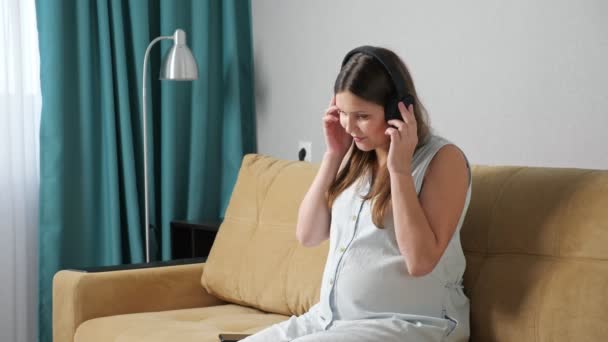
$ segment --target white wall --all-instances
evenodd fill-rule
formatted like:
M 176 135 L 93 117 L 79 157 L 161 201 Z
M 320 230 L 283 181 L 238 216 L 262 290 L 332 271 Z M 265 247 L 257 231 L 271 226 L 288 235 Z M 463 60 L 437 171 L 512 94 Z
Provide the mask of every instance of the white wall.
M 329 101 L 343 55 L 353 47 L 366 44 L 385 46 L 398 53 L 409 67 L 422 100 L 427 108 L 435 131 L 458 144 L 474 164 L 570 167 L 608 169 L 608 19 L 608 1 L 524 0 L 507 1 L 491 0 L 438 1 L 288 0 L 252 0 L 258 146 L 259 153 L 296 160 L 298 140 L 312 140 L 312 162 L 319 162 L 325 147 L 320 119 Z

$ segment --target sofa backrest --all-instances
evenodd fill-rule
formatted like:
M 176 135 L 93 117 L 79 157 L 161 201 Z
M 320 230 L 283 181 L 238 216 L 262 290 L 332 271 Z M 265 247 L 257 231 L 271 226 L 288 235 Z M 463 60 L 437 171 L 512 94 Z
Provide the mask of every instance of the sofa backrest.
M 467 260 L 464 283 L 465 291 L 471 300 L 471 341 L 591 341 L 608 340 L 608 327 L 605 323 L 608 309 L 608 171 L 525 167 L 473 166 L 473 181 L 471 203 L 460 235 Z M 223 221 L 208 259 L 201 281 L 207 291 L 227 301 L 285 315 L 300 315 L 318 301 L 322 273 L 328 249 L 327 241 L 314 248 L 303 248 L 294 237 L 299 205 L 318 170 L 319 164 L 283 160 L 255 154 L 245 156 Z
M 608 171 L 531 167 L 474 166 L 471 203 L 461 232 L 461 238 L 467 261 L 465 276 L 465 290 L 471 301 L 471 341 L 550 341 L 554 342 L 577 341 L 608 341 L 608 326 L 605 321 L 608 316 Z
M 295 237 L 295 228 L 299 205 L 318 170 L 318 165 L 305 162 L 282 160 L 256 154 L 248 154 L 244 158 L 222 223 L 217 234 L 208 258 L 202 278 L 202 284 L 208 292 L 227 301 L 285 315 L 300 315 L 318 301 L 322 273 L 328 250 L 327 241 L 314 248 L 301 247 Z

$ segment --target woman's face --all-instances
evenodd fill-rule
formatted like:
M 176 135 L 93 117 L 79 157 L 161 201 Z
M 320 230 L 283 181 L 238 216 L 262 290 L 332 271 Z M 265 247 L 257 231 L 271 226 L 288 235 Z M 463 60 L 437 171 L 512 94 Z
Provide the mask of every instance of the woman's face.
M 378 148 L 387 149 L 390 142 L 390 137 L 384 133 L 388 127 L 384 117 L 384 110 L 383 106 L 365 100 L 347 91 L 336 93 L 336 106 L 339 108 L 340 122 L 345 131 L 352 136 L 358 148 L 363 151 L 370 151 Z

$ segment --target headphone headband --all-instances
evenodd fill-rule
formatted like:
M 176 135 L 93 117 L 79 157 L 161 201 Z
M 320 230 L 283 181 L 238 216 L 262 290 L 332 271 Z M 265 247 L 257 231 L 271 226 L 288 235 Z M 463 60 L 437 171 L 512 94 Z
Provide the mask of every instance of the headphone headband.
M 362 53 L 372 57 L 381 64 L 388 74 L 394 86 L 396 92 L 395 96 L 390 96 L 384 106 L 385 118 L 386 122 L 393 119 L 403 120 L 398 107 L 398 102 L 403 102 L 408 109 L 410 105 L 415 103 L 415 98 L 410 94 L 406 92 L 406 88 L 405 81 L 399 71 L 399 67 L 394 61 L 389 58 L 383 58 L 383 51 L 375 47 L 366 45 L 358 47 L 347 53 L 342 62 L 342 67 L 346 66 L 345 65 L 352 56 L 357 53 Z
M 397 98 L 402 98 L 406 96 L 405 85 L 403 80 L 399 73 L 399 69 L 391 60 L 385 59 L 381 56 L 381 51 L 375 47 L 367 45 L 355 48 L 346 54 L 342 62 L 342 68 L 354 54 L 359 53 L 363 53 L 372 57 L 381 64 L 388 74 L 394 86 L 397 93 Z

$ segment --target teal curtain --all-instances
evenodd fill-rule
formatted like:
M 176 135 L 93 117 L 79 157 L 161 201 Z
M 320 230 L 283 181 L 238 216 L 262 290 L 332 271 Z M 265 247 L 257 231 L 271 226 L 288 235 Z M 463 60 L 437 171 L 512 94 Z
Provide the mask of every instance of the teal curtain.
M 172 35 L 176 27 L 185 30 L 188 44 L 198 62 L 199 79 L 192 82 L 158 81 L 161 58 L 173 42 L 163 41 L 151 50 L 147 82 L 148 103 L 147 107 L 149 191 L 153 260 L 170 259 L 170 221 L 175 220 L 215 220 L 223 217 L 244 154 L 256 151 L 250 1 L 156 0 L 121 1 L 99 0 L 36 1 L 41 63 L 42 110 L 40 135 L 39 310 L 39 341 L 52 341 L 51 311 L 52 277 L 60 269 L 143 262 L 145 258 L 141 102 L 143 60 L 146 47 L 158 35 Z

